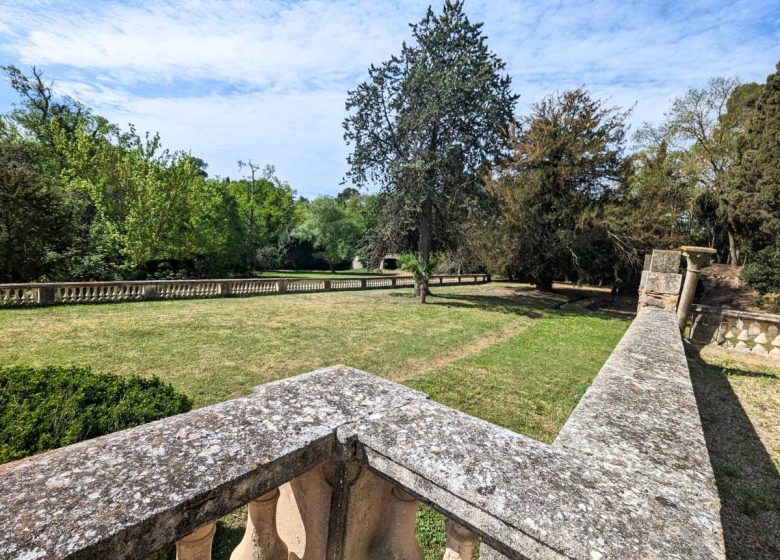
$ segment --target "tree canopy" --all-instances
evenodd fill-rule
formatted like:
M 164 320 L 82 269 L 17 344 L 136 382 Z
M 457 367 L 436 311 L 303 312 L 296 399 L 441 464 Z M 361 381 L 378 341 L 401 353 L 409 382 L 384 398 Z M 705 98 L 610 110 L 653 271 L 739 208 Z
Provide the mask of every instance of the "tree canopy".
M 498 234 L 507 254 L 503 264 L 510 273 L 529 276 L 541 289 L 550 289 L 555 278 L 572 274 L 582 276 L 594 268 L 588 265 L 590 260 L 610 257 L 609 242 L 593 215 L 623 178 L 624 166 L 622 154 L 625 135 L 625 111 L 605 106 L 603 102 L 593 99 L 585 90 L 577 89 L 549 96 L 532 106 L 531 112 L 513 132 L 513 157 L 498 168 L 489 184 L 490 190 L 500 201 L 502 209 L 498 220 L 500 227 Z M 490 235 L 496 235 L 495 223 L 491 220 L 482 227 Z
M 411 25 L 413 43 L 403 43 L 399 54 L 380 64 L 369 68 L 369 79 L 348 94 L 346 106 L 349 114 L 344 123 L 346 141 L 352 145 L 348 176 L 357 185 L 378 184 L 381 188 L 378 228 L 375 243 L 380 253 L 388 249 L 402 250 L 414 247 L 423 263 L 427 263 L 432 251 L 449 246 L 458 236 L 457 226 L 482 188 L 481 174 L 505 152 L 517 96 L 510 91 L 510 77 L 503 74 L 505 63 L 489 50 L 480 23 L 471 23 L 463 10 L 463 2 L 446 0 L 441 15 L 430 9 L 419 23 Z

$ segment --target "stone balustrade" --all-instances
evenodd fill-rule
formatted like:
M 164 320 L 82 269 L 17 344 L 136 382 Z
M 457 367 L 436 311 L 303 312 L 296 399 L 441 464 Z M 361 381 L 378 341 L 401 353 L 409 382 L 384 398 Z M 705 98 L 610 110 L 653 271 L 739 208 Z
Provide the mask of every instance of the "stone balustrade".
M 232 560 L 423 560 L 414 532 L 418 502 L 424 502 L 448 517 L 445 560 L 468 560 L 478 539 L 483 559 L 605 559 L 609 558 L 724 559 L 718 499 L 674 311 L 646 306 L 636 318 L 551 446 L 435 403 L 418 391 L 339 365 L 256 387 L 253 394 L 49 452 L 0 467 L 0 559 L 137 558 L 175 541 L 179 560 L 208 560 L 217 519 L 242 506 L 248 506 L 246 534 L 231 556 Z
M 372 289 L 387 289 L 412 286 L 416 283 L 412 276 L 391 276 L 387 277 L 360 277 L 318 279 L 306 278 L 260 278 L 181 280 L 74 282 L 10 284 L 0 284 L 0 307 L 8 306 L 77 303 L 96 303 L 143 300 L 268 295 L 274 294 Z M 478 284 L 489 282 L 489 276 L 484 274 L 468 275 L 448 275 L 434 276 L 430 284 L 449 285 L 465 283 Z
M 721 315 L 721 321 L 713 343 L 725 350 L 736 353 L 747 354 L 752 354 L 759 357 L 766 357 L 776 361 L 780 361 L 780 315 L 764 313 L 755 313 L 732 310 L 724 310 Z

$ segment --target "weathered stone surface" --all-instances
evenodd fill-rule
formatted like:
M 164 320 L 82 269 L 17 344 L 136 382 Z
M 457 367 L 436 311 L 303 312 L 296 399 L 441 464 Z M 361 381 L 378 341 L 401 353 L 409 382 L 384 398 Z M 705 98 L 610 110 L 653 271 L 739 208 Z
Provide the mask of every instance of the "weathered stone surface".
M 721 558 L 722 552 L 717 496 L 707 509 L 688 486 L 688 479 L 672 474 L 677 465 L 668 465 L 669 476 L 645 477 L 635 469 L 544 444 L 484 422 L 434 402 L 418 400 L 383 415 L 340 430 L 339 438 L 355 434 L 362 445 L 359 449 L 369 466 L 478 534 L 491 547 L 510 558 Z
M 112 558 L 135 557 L 180 538 L 205 523 L 227 513 L 309 469 L 332 456 L 335 428 L 372 413 L 379 413 L 425 395 L 350 368 L 336 367 L 261 386 L 249 397 L 237 399 L 74 445 L 6 466 L 0 475 L 0 558 Z
M 344 491 L 358 475 L 348 476 L 348 465 L 360 466 L 355 457 L 380 477 L 425 501 L 483 539 L 484 558 L 671 558 L 686 559 L 723 558 L 718 501 L 674 314 L 657 309 L 643 308 L 552 447 L 430 401 L 421 393 L 340 365 L 256 388 L 250 396 L 92 440 L 0 468 L 0 558 L 134 558 L 176 539 L 323 463 L 344 467 L 323 477 L 333 490 L 328 528 L 328 557 L 341 558 L 330 548 L 336 534 L 350 538 L 347 505 L 357 503 Z M 318 492 L 319 506 L 327 492 Z M 321 519 L 308 525 L 325 526 Z M 291 497 L 306 500 L 300 492 Z
M 670 273 L 678 274 L 680 267 L 681 251 L 677 250 L 654 250 L 652 253 L 649 268 L 649 272 Z
M 555 445 L 590 456 L 628 470 L 638 472 L 663 482 L 674 483 L 691 490 L 700 502 L 717 506 L 718 499 L 695 398 L 691 384 L 685 356 L 674 315 L 657 309 L 642 309 L 556 438 Z
M 649 307 L 655 307 L 671 311 L 676 309 L 682 281 L 682 275 L 674 273 L 663 273 L 659 272 L 643 271 L 641 277 L 638 308 Z

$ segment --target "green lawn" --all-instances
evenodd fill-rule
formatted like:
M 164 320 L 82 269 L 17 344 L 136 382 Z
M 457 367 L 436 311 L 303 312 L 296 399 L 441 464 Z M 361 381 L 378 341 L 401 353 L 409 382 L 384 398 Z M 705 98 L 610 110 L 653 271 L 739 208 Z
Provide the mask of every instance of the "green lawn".
M 544 441 L 551 441 L 626 329 L 630 321 L 580 309 L 575 312 L 558 308 L 566 299 L 563 295 L 540 294 L 524 286 L 495 283 L 486 285 L 435 288 L 429 305 L 421 306 L 411 297 L 410 290 L 383 290 L 221 299 L 145 302 L 0 310 L 0 365 L 80 364 L 92 366 L 94 370 L 158 375 L 195 399 L 198 407 L 250 392 L 252 386 L 340 362 L 421 389 L 440 402 Z M 442 518 L 423 508 L 417 525 L 428 558 L 442 558 Z M 226 556 L 240 534 L 241 515 L 233 515 L 220 524 L 216 549 L 219 557 Z

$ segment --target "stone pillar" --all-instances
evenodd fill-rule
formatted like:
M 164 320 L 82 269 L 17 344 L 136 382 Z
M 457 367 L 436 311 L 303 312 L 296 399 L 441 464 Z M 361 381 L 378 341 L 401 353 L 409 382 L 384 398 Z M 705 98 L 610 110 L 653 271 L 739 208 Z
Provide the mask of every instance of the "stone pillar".
M 49 304 L 54 303 L 54 288 L 49 286 L 43 287 L 38 287 L 38 304 Z
M 200 527 L 188 535 L 176 542 L 176 560 L 211 560 L 212 544 L 213 538 L 216 531 L 216 522 L 212 522 Z
M 367 287 L 367 283 L 366 279 L 362 279 L 361 278 L 360 283 L 361 288 L 365 288 Z
M 446 523 L 446 535 L 447 535 L 444 555 L 442 560 L 471 560 L 473 550 L 477 537 L 474 533 L 452 520 L 448 519 Z
M 288 290 L 287 280 L 280 280 L 278 281 L 277 282 L 277 292 L 280 293 L 286 293 Z
M 698 278 L 701 267 L 709 263 L 712 256 L 716 253 L 715 249 L 704 247 L 683 246 L 681 249 L 687 261 L 687 270 L 681 296 L 677 308 L 678 324 L 681 331 L 684 331 L 686 324 L 691 304 L 694 298 L 698 282 Z
M 323 283 L 323 287 L 324 291 L 329 291 L 331 288 L 331 281 L 329 280 L 324 280 Z
M 230 556 L 230 560 L 288 560 L 288 548 L 281 539 L 277 531 L 276 520 L 277 503 L 280 495 L 280 490 L 276 488 L 249 503 L 246 530 L 242 541 L 234 550 Z
M 158 299 L 158 289 L 157 284 L 151 283 L 149 284 L 144 284 L 142 287 L 142 291 L 143 299 L 147 300 Z
M 220 281 L 219 284 L 219 294 L 222 296 L 228 296 L 232 295 L 232 281 Z
M 642 271 L 639 293 L 638 309 L 648 306 L 661 308 L 672 312 L 676 311 L 682 278 L 679 273 L 680 257 L 680 251 L 654 250 L 649 259 L 645 259 L 646 269 Z

